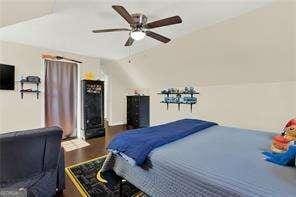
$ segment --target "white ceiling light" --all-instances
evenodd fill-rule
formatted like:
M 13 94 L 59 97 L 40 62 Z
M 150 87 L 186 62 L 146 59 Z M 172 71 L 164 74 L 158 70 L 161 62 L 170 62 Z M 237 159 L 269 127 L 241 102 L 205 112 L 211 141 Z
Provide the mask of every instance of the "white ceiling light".
M 145 32 L 144 32 L 140 30 L 134 30 L 136 31 L 132 31 L 130 34 L 133 39 L 137 41 L 140 40 L 142 40 L 145 36 L 146 35 Z

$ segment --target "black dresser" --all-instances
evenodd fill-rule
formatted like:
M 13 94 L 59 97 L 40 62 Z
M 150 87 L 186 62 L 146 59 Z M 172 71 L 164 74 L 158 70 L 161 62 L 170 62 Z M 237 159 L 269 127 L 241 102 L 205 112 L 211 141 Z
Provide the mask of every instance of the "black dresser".
M 83 80 L 81 81 L 82 99 L 82 106 L 81 104 L 83 119 L 82 128 L 84 131 L 84 136 L 82 136 L 86 139 L 90 139 L 90 138 L 103 136 L 105 135 L 104 120 L 104 83 L 103 81 L 95 80 Z
M 150 123 L 150 113 L 149 100 L 149 96 L 127 96 L 127 129 L 134 129 L 138 128 L 149 127 Z

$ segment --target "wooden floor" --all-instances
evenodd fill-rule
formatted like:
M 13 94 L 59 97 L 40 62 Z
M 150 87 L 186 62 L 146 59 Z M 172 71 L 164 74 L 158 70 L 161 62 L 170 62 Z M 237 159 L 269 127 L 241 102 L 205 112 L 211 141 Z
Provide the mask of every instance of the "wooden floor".
M 68 152 L 65 152 L 65 163 L 66 167 L 75 164 L 95 158 L 106 154 L 106 147 L 111 139 L 118 133 L 119 133 L 125 130 L 125 125 L 118 125 L 120 126 L 115 126 L 106 128 L 105 137 L 102 137 L 88 140 L 87 142 L 91 144 L 90 145 L 86 147 Z M 73 184 L 67 175 L 65 175 L 66 177 L 66 188 L 61 196 L 68 197 L 80 197 L 80 195 L 78 191 Z

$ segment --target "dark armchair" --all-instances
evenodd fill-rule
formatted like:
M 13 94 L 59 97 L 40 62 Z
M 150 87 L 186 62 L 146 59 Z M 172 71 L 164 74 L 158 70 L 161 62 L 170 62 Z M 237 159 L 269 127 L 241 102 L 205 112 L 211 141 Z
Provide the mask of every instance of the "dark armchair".
M 65 187 L 64 162 L 64 152 L 61 146 L 62 130 L 57 127 L 51 127 L 49 128 L 45 128 L 0 134 L 0 192 L 15 191 L 21 191 L 26 192 L 28 197 L 34 196 L 41 197 L 54 196 L 57 192 L 62 191 Z

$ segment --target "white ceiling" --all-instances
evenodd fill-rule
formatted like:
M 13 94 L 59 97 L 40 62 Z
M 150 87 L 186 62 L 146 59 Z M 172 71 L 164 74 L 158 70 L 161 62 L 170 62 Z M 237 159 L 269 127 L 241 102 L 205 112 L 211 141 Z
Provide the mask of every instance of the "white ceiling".
M 1 27 L 14 24 L 23 21 L 29 20 L 34 18 L 43 16 L 52 12 L 53 7 L 54 3 L 52 3 L 56 0 L 0 0 L 0 27 Z
M 154 31 L 173 39 L 189 33 L 199 28 L 205 27 L 227 19 L 238 16 L 244 13 L 269 4 L 273 0 L 193 0 L 189 1 L 179 0 L 128 0 L 122 1 L 104 0 L 55 0 L 53 4 L 52 13 L 44 16 L 0 28 L 0 40 L 9 41 L 57 50 L 81 54 L 109 59 L 119 59 L 128 56 L 128 49 L 123 46 L 128 37 L 128 32 L 119 32 L 99 34 L 95 34 L 91 32 L 94 29 L 107 28 L 128 27 L 127 22 L 118 15 L 110 6 L 115 4 L 122 5 L 131 13 L 143 13 L 148 17 L 148 21 L 157 20 L 175 15 L 179 15 L 183 20 L 182 24 L 164 27 L 155 29 Z M 135 43 L 131 50 L 131 54 L 162 44 L 150 38 L 146 38 Z M 16 12 L 6 14 L 19 15 Z

